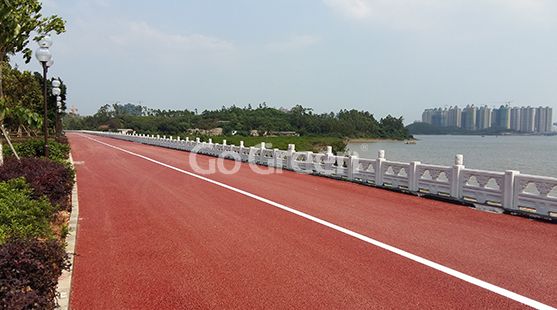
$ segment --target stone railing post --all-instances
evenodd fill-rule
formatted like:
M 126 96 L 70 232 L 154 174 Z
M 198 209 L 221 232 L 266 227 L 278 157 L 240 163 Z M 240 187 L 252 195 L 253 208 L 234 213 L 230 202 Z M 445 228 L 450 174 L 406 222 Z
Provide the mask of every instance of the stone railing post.
M 256 161 L 255 154 L 257 149 L 254 147 L 249 147 L 249 151 L 248 160 L 249 163 L 255 163 Z
M 265 142 L 261 142 L 260 145 L 260 151 L 259 158 L 258 160 L 260 164 L 267 164 L 265 160 L 264 153 L 265 149 L 266 151 Z
M 376 187 L 377 186 L 383 186 L 383 165 L 385 160 L 385 151 L 383 150 L 379 150 L 378 152 L 378 156 L 376 160 L 375 182 Z
M 243 157 L 242 159 L 244 146 L 244 141 L 240 141 L 239 146 L 239 155 L 240 161 L 243 161 Z
M 223 139 L 222 144 L 224 146 L 228 145 L 227 144 L 227 140 L 225 139 Z
M 314 153 L 309 151 L 307 152 L 306 153 L 306 164 L 305 164 L 307 172 L 311 172 L 310 173 L 314 171 L 313 154 Z
M 279 150 L 278 148 L 274 148 L 273 151 L 273 155 L 272 162 L 273 167 L 277 168 L 280 167 L 282 168 L 282 162 L 280 161 L 279 160 L 278 156 Z
M 354 180 L 354 174 L 359 165 L 359 158 L 357 154 L 353 154 L 355 155 L 348 155 L 347 160 L 347 176 L 348 180 Z
M 461 172 L 463 168 L 464 170 L 463 159 L 463 155 L 459 154 L 458 153 L 455 157 L 455 163 L 452 168 L 451 182 L 450 187 L 451 185 L 451 195 L 453 198 L 460 199 L 462 198 L 461 195 L 462 186 L 460 178 Z
M 326 174 L 331 175 L 333 174 L 334 155 L 332 150 L 332 146 L 327 146 L 327 150 L 325 159 L 324 164 L 324 169 Z
M 197 136 L 195 140 L 195 144 L 192 149 L 193 150 L 195 150 L 195 153 L 200 153 L 201 149 L 200 151 L 199 145 L 201 144 L 200 138 L 198 137 Z
M 409 185 L 408 187 L 409 191 L 413 192 L 417 192 L 418 190 L 418 180 L 419 176 L 417 174 L 417 167 L 422 163 L 419 161 L 414 161 L 410 163 L 408 174 L 407 172 Z
M 286 157 L 287 165 L 287 169 L 292 170 L 293 168 L 293 154 L 295 151 L 295 144 L 288 144 L 287 156 Z
M 519 171 L 510 170 L 506 170 L 505 173 L 504 181 L 504 185 L 502 189 L 503 193 L 503 207 L 506 209 L 515 209 L 516 207 L 514 204 L 514 190 L 515 177 L 520 174 Z

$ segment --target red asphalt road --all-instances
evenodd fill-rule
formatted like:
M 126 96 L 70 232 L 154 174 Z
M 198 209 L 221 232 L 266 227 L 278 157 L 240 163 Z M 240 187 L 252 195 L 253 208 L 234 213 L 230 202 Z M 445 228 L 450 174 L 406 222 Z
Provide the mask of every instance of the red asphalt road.
M 240 194 L 96 142 L 78 134 L 69 134 L 78 179 L 80 214 L 71 299 L 72 309 L 159 309 L 214 308 L 460 308 L 470 309 L 501 308 L 527 308 L 522 304 L 301 217 Z M 246 164 L 242 164 L 239 172 L 232 175 L 217 173 L 207 177 L 288 206 L 546 304 L 557 307 L 557 225 L 512 216 L 486 213 L 459 206 L 350 183 L 285 171 L 279 174 L 257 175 Z M 189 153 L 105 138 L 90 137 L 194 173 L 188 162 Z M 197 156 L 200 166 L 206 167 L 213 157 Z M 235 163 L 227 160 L 225 167 L 232 167 Z

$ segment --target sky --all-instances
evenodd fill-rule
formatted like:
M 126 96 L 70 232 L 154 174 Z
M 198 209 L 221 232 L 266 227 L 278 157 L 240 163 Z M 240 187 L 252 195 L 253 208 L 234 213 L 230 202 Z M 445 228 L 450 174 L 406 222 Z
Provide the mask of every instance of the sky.
M 44 0 L 44 14 L 57 14 L 67 21 L 67 33 L 53 37 L 52 51 L 55 63 L 49 72 L 54 76 L 60 76 L 69 87 L 68 106 L 76 105 L 81 115 L 93 114 L 102 104 L 129 102 L 162 109 L 213 109 L 232 105 L 243 106 L 264 103 L 270 106 L 287 108 L 300 104 L 320 113 L 345 109 L 368 110 L 378 118 L 388 115 L 403 116 L 406 124 L 419 119 L 424 108 L 469 104 L 497 106 L 511 100 L 513 105 L 551 106 L 557 111 L 557 1 L 551 0 L 227 0 L 134 1 L 127 0 Z M 40 70 L 37 60 L 25 65 L 19 56 L 11 60 L 23 69 Z

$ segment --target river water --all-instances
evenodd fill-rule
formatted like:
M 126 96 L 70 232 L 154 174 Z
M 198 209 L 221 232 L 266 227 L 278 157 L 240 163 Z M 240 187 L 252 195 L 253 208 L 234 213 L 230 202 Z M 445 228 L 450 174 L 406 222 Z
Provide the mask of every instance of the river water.
M 386 159 L 405 162 L 418 161 L 424 163 L 444 165 L 453 165 L 455 154 L 464 154 L 464 165 L 469 168 L 497 171 L 512 170 L 517 170 L 524 174 L 530 174 L 557 177 L 557 136 L 467 136 L 445 135 L 416 135 L 416 144 L 407 144 L 403 142 L 385 141 L 366 143 L 350 143 L 347 148 L 350 152 L 357 152 L 360 157 L 376 159 L 378 150 L 386 150 Z

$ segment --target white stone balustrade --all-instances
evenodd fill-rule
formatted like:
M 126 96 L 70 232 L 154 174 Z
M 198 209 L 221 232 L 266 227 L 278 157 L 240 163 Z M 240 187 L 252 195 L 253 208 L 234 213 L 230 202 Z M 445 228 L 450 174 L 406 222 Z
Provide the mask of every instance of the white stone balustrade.
M 290 144 L 287 150 L 270 149 L 263 143 L 257 147 L 245 147 L 242 140 L 239 146 L 229 145 L 224 140 L 222 144 L 213 143 L 211 139 L 207 142 L 202 142 L 199 137 L 194 140 L 168 137 L 157 135 L 131 134 L 85 131 L 87 133 L 135 142 L 226 158 L 292 170 L 297 172 L 321 175 L 417 194 L 476 204 L 487 205 L 522 214 L 533 214 L 550 219 L 557 219 L 557 178 L 521 174 L 517 171 L 498 172 L 465 168 L 462 155 L 456 155 L 454 166 L 443 166 L 416 162 L 407 163 L 385 160 L 385 151 L 379 151 L 376 159 L 360 158 L 356 155 L 346 156 L 334 155 L 330 146 L 325 153 L 297 152 L 294 144 Z
M 551 217 L 557 217 L 557 208 L 555 207 L 557 204 L 557 178 L 527 175 L 523 175 L 517 174 L 514 179 L 513 200 L 513 209 L 525 212 L 537 214 L 547 214 Z M 531 185 L 532 187 L 530 191 L 527 190 Z
M 383 177 L 383 181 L 382 185 L 388 187 L 395 189 L 408 190 L 410 182 L 409 177 L 410 163 L 405 163 L 385 160 L 382 164 L 381 173 Z
M 416 191 L 426 194 L 438 195 L 446 197 L 450 197 L 452 192 L 451 191 L 452 187 L 451 186 L 453 176 L 451 167 L 426 164 L 419 164 L 416 168 Z
M 459 183 L 461 187 L 460 192 L 464 200 L 471 202 L 494 206 L 503 206 L 504 196 L 503 191 L 505 179 L 505 173 L 499 172 L 495 172 L 464 168 L 461 172 Z

